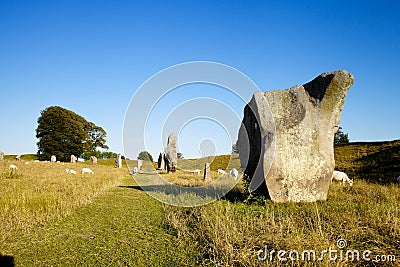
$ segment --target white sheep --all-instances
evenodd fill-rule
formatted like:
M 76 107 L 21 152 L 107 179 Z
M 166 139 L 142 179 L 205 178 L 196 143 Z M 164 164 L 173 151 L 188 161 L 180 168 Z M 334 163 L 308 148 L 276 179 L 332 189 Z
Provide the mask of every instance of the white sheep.
M 220 174 L 226 174 L 226 171 L 221 169 L 219 169 L 216 171 Z
M 94 173 L 90 168 L 89 168 L 82 168 L 82 174 L 87 173 L 95 174 Z
M 70 168 L 69 173 L 72 174 L 76 175 L 76 171 L 72 169 L 71 170 Z
M 14 171 L 12 170 L 17 170 L 18 169 L 16 165 L 12 164 L 10 165 L 9 166 L 9 170 Z
M 69 173 L 69 169 L 67 167 L 65 170 L 68 175 Z
M 333 180 L 337 181 L 341 181 L 342 183 L 343 186 L 346 182 L 351 186 L 353 185 L 353 181 L 348 177 L 346 173 L 334 170 L 331 179 L 331 183 Z
M 238 178 L 238 176 L 239 174 L 237 169 L 233 168 L 232 170 L 231 168 L 230 174 L 235 180 L 235 182 Z
M 200 175 L 201 170 L 197 169 L 193 170 L 192 169 L 191 173 L 196 175 Z

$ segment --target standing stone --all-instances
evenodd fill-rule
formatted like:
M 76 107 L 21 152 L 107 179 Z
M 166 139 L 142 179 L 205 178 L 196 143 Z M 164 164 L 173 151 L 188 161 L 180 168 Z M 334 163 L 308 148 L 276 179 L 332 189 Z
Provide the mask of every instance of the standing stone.
M 204 179 L 207 183 L 207 181 L 211 181 L 211 176 L 210 163 L 205 163 L 204 174 Z
M 72 155 L 71 155 L 70 159 L 71 157 L 70 162 L 72 163 L 76 163 L 77 159 L 76 156 Z
M 138 167 L 137 165 L 138 170 L 142 170 L 142 164 L 143 164 L 142 160 L 137 160 L 137 163 Z
M 159 155 L 158 160 L 158 168 L 159 170 L 163 170 L 167 169 L 165 167 L 165 155 L 162 151 Z
M 0 160 L 4 160 L 4 153 L 0 151 Z
M 346 95 L 354 80 L 353 75 L 342 70 L 322 74 L 310 82 L 303 85 L 294 86 L 290 89 L 255 93 L 249 104 L 245 107 L 242 125 L 239 131 L 238 146 L 242 167 L 245 167 L 245 174 L 252 179 L 250 185 L 252 191 L 256 190 L 260 180 L 264 182 L 264 187 L 272 200 L 278 202 L 285 202 L 290 201 L 297 202 L 304 201 L 308 202 L 320 200 L 326 200 L 332 174 L 335 166 L 333 145 L 335 132 L 337 132 Z
M 122 158 L 121 154 L 117 154 L 115 160 L 115 167 L 118 168 L 122 168 Z
M 92 165 L 96 165 L 97 163 L 97 157 L 93 156 L 90 157 L 90 158 Z
M 52 162 L 56 162 L 56 156 L 54 155 L 52 155 L 50 161 Z
M 167 169 L 168 172 L 174 172 L 176 171 L 177 163 L 177 153 L 176 146 L 177 140 L 176 142 L 176 137 L 172 132 L 168 137 L 167 148 L 166 146 L 165 153 L 165 162 Z

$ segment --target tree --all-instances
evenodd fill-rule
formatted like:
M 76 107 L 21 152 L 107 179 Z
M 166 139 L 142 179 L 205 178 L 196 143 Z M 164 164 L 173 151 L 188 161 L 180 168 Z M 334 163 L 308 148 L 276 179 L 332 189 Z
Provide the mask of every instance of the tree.
M 86 121 L 83 117 L 71 111 L 58 106 L 51 106 L 42 111 L 41 110 L 41 115 L 38 119 L 38 126 L 36 130 L 36 137 L 40 140 L 37 142 L 38 150 L 37 154 L 40 160 L 49 160 L 51 155 L 55 155 L 59 161 L 69 161 L 71 155 L 81 156 L 85 153 L 95 152 L 97 147 L 108 148 L 105 143 L 106 141 L 106 132 L 100 127 L 91 122 Z
M 179 159 L 183 159 L 184 157 L 182 153 L 178 152 L 177 155 L 178 160 Z
M 141 160 L 149 161 L 153 162 L 153 158 L 151 154 L 150 153 L 146 151 L 143 151 L 139 153 L 138 159 Z
M 339 127 L 338 132 L 335 134 L 334 139 L 334 145 L 341 145 L 348 144 L 349 142 L 348 134 L 343 132 L 342 131 L 342 127 Z

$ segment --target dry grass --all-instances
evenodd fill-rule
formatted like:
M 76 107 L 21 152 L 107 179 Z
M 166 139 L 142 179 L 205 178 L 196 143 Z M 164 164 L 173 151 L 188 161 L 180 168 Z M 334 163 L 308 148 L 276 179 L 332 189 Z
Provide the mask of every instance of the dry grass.
M 99 165 L 89 167 L 94 171 L 94 175 L 87 174 L 83 175 L 80 174 L 81 169 L 88 166 L 82 163 L 73 164 L 67 163 L 64 165 L 60 163 L 38 162 L 29 161 L 29 165 L 24 163 L 28 161 L 5 160 L 0 162 L 0 220 L 1 224 L 0 231 L 0 243 L 12 242 L 13 236 L 29 232 L 35 226 L 62 219 L 69 215 L 74 208 L 90 203 L 94 198 L 108 189 L 120 183 L 123 176 L 127 172 L 126 169 L 111 169 L 109 166 Z M 10 175 L 8 168 L 9 164 L 14 164 L 18 166 L 18 170 L 14 174 Z M 65 170 L 67 168 L 77 170 L 77 175 L 67 174 Z
M 336 148 L 336 159 L 338 168 L 349 172 L 351 177 L 355 182 L 353 187 L 344 187 L 339 184 L 331 184 L 328 200 L 314 203 L 275 203 L 262 197 L 242 197 L 247 193 L 241 183 L 223 199 L 206 206 L 191 208 L 181 208 L 170 206 L 164 206 L 168 221 L 179 237 L 187 243 L 188 248 L 203 252 L 198 257 L 199 265 L 207 266 L 293 266 L 398 266 L 400 259 L 399 251 L 400 247 L 400 185 L 391 182 L 399 165 L 399 141 L 390 143 L 378 144 L 353 144 Z M 396 262 L 383 262 L 349 261 L 344 260 L 330 261 L 327 255 L 323 261 L 292 261 L 282 262 L 277 259 L 276 251 L 281 250 L 302 252 L 306 250 L 314 250 L 319 253 L 330 248 L 339 250 L 336 243 L 339 238 L 346 239 L 348 246 L 342 251 L 357 250 L 361 253 L 366 250 L 372 250 L 371 259 L 378 255 L 396 255 Z M 276 250 L 272 261 L 258 261 L 257 252 L 267 246 L 269 251 Z M 366 172 L 373 158 L 375 172 Z

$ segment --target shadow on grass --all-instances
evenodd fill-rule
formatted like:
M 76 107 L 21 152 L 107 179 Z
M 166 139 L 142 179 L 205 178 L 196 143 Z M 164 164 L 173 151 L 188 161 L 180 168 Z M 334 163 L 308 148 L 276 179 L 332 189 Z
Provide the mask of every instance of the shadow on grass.
M 12 267 L 16 266 L 14 264 L 14 257 L 6 255 L 1 255 L 0 253 L 0 266 L 5 267 Z
M 142 187 L 138 186 L 117 186 L 120 188 L 125 188 L 134 189 L 142 191 L 144 191 Z
M 394 146 L 396 147 L 391 147 L 378 152 L 374 153 L 370 155 L 364 156 L 357 160 L 357 161 L 362 163 L 362 167 L 358 171 L 359 174 L 364 176 L 366 180 L 370 182 L 383 184 L 392 183 L 397 183 L 396 179 L 400 173 L 400 146 Z

